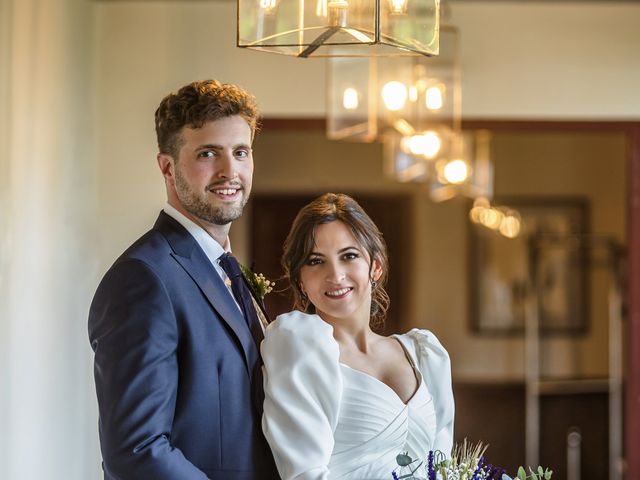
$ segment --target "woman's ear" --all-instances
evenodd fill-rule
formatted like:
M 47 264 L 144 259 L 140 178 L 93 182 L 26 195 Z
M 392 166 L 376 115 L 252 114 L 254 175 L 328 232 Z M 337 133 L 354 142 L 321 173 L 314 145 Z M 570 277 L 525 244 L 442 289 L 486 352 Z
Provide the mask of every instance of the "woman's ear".
M 382 267 L 378 261 L 378 260 L 374 259 L 372 263 L 370 276 L 373 281 L 378 281 L 382 274 Z

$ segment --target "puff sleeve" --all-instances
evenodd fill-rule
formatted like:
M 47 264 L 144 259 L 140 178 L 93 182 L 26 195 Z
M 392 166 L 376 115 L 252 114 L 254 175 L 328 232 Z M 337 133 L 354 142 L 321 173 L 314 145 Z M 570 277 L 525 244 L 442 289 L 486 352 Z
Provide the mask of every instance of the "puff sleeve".
M 261 349 L 264 362 L 264 383 L 265 397 L 262 424 L 265 436 L 272 450 L 279 473 L 284 480 L 324 480 L 329 478 L 328 466 L 334 445 L 334 432 L 336 427 L 342 390 L 342 380 L 339 364 L 339 347 L 333 336 L 333 328 L 317 316 L 295 311 L 280 316 L 267 327 Z
M 451 371 L 451 365 L 448 353 L 433 333 L 429 330 L 413 329 L 405 335 L 414 342 L 418 367 L 433 398 L 436 412 L 436 434 L 433 449 L 441 451 L 450 457 L 453 444 L 453 435 L 455 406 L 452 388 Z

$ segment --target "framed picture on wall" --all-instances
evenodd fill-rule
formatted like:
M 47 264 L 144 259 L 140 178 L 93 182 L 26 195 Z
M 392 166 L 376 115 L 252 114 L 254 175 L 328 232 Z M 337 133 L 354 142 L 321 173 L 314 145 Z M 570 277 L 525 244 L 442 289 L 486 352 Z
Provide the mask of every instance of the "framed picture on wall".
M 577 235 L 588 232 L 588 202 L 583 198 L 514 198 L 498 198 L 492 203 L 517 210 L 521 218 L 521 230 L 516 238 L 507 238 L 497 231 L 478 224 L 470 224 L 470 257 L 471 269 L 470 282 L 472 330 L 484 334 L 522 334 L 525 326 L 527 292 L 537 291 L 531 286 L 537 285 L 539 323 L 544 334 L 576 334 L 585 332 L 588 325 L 588 289 L 586 255 L 576 240 Z

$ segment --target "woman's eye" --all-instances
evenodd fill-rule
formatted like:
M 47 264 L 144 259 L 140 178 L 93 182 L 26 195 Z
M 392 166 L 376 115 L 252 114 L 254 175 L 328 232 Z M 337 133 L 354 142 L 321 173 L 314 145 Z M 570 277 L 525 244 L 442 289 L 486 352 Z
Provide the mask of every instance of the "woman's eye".
M 353 260 L 359 258 L 359 254 L 354 252 L 349 252 L 344 254 L 344 259 L 349 260 Z
M 322 261 L 318 258 L 311 258 L 307 260 L 306 265 L 310 266 L 319 265 L 321 262 Z

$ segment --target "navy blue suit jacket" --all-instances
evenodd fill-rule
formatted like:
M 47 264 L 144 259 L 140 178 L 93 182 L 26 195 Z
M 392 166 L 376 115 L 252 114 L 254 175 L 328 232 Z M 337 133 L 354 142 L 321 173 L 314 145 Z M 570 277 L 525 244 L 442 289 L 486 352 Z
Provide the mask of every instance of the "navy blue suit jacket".
M 243 317 L 227 288 L 194 238 L 174 219 L 162 211 L 154 227 L 129 248 L 106 273 L 95 294 L 89 314 L 89 338 L 95 354 L 95 378 L 99 409 L 99 427 L 105 479 L 164 480 L 218 479 L 251 480 L 278 478 L 272 456 L 261 430 L 262 405 L 256 399 L 261 397 L 261 376 L 255 373 L 260 367 L 258 351 Z

